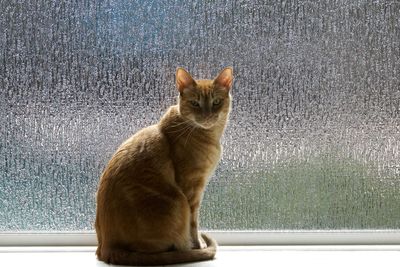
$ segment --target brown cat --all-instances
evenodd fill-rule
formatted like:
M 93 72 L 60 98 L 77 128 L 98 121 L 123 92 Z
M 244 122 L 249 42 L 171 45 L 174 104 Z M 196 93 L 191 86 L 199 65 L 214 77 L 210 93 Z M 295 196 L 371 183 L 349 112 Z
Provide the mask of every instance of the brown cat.
M 220 138 L 224 131 L 230 110 L 231 103 L 230 90 L 233 79 L 232 68 L 226 68 L 213 80 L 194 80 L 189 73 L 179 67 L 176 73 L 176 84 L 180 94 L 178 104 L 169 108 L 158 124 L 142 129 L 123 143 L 113 155 L 101 177 L 97 197 L 96 229 L 98 241 L 97 255 L 99 260 L 109 263 L 125 265 L 160 265 L 213 259 L 216 252 L 216 241 L 204 234 L 198 235 L 198 220 L 200 204 L 208 178 L 215 168 L 220 158 L 221 152 Z

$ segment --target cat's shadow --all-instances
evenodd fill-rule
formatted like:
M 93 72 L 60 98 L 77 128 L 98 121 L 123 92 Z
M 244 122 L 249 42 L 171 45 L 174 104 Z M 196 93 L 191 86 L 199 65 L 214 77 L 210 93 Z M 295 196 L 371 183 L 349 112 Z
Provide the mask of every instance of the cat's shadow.
M 216 267 L 218 266 L 217 261 L 215 258 L 214 260 L 198 262 L 188 263 L 180 264 L 166 265 L 152 266 L 155 267 L 198 267 Z M 96 259 L 96 263 L 95 267 L 115 267 L 124 266 L 122 265 L 117 265 L 107 264 L 101 261 L 97 260 Z

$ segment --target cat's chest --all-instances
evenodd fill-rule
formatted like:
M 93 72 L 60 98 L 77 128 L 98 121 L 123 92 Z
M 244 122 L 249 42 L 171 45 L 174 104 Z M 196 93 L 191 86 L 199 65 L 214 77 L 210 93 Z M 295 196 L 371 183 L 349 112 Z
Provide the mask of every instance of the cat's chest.
M 197 144 L 189 147 L 184 147 L 180 148 L 180 151 L 176 151 L 177 153 L 175 157 L 176 174 L 182 178 L 189 179 L 207 178 L 214 170 L 221 156 L 222 148 L 220 144 Z

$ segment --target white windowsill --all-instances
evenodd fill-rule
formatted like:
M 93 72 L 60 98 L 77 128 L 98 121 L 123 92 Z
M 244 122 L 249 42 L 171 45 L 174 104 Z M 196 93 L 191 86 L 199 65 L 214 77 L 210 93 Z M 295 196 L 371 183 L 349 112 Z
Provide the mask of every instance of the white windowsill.
M 395 266 L 399 266 L 400 258 L 400 246 L 221 246 L 218 251 L 216 259 L 212 261 L 175 265 L 183 267 L 237 267 L 241 266 L 250 267 L 266 266 L 271 267 L 278 266 L 282 267 L 291 266 L 305 266 L 309 267 L 316 266 L 337 266 L 361 266 L 365 267 L 372 266 L 383 266 L 388 267 Z M 81 266 L 90 267 L 102 267 L 111 266 L 98 261 L 95 256 L 95 247 L 0 247 L 0 261 L 1 265 L 6 267 L 10 266 L 14 267 L 24 266 L 29 267 L 34 266 L 47 267 L 77 267 Z
M 309 245 L 400 245 L 400 230 L 335 230 L 333 231 L 209 231 L 208 233 L 217 240 L 218 244 L 222 246 L 254 246 Z M 96 234 L 92 231 L 90 232 L 0 232 L 0 247 L 37 246 L 45 247 L 60 246 L 97 246 Z
M 278 266 L 282 267 L 291 266 L 341 266 L 360 266 L 364 267 L 373 266 L 399 266 L 400 258 L 400 230 L 390 230 L 380 231 L 372 230 L 370 231 L 260 231 L 238 232 L 240 231 L 209 232 L 217 241 L 220 245 L 216 259 L 212 261 L 177 265 L 184 267 L 234 267 L 238 266 L 251 267 L 266 266 L 271 267 Z M 56 266 L 74 267 L 85 266 L 105 267 L 110 265 L 97 261 L 95 254 L 96 237 L 94 232 L 56 233 L 20 233 L 0 233 L 0 266 L 11 267 L 28 266 L 52 267 Z

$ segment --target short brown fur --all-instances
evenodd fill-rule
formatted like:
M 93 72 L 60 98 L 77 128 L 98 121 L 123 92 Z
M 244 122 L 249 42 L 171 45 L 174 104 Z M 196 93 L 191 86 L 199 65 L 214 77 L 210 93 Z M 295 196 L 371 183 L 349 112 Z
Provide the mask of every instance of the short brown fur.
M 213 80 L 195 80 L 183 68 L 178 68 L 176 75 L 177 88 L 180 94 L 178 104 L 169 108 L 158 124 L 142 129 L 123 143 L 114 154 L 102 174 L 97 195 L 96 228 L 98 243 L 97 255 L 99 260 L 112 264 L 135 265 L 160 265 L 213 259 L 216 252 L 216 241 L 204 234 L 198 235 L 198 222 L 199 210 L 204 190 L 210 175 L 214 170 L 219 160 L 222 151 L 220 140 L 227 122 L 231 104 L 230 90 L 233 78 L 231 68 L 226 68 Z

